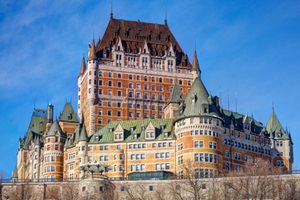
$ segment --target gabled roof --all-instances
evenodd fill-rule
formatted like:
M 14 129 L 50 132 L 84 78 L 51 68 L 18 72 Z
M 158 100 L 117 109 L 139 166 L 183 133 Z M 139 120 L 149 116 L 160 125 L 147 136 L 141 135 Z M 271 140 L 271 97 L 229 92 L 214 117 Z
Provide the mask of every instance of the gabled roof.
M 78 123 L 79 121 L 75 112 L 71 103 L 72 102 L 66 102 L 65 106 L 64 107 L 63 111 L 60 116 L 59 119 L 59 121 Z
M 184 94 L 183 94 L 181 89 L 178 83 L 177 84 L 177 80 L 174 86 L 173 90 L 167 102 L 168 103 L 178 103 L 183 101 L 184 99 Z
M 140 141 L 144 141 L 145 139 L 145 134 L 147 125 L 151 122 L 155 129 L 155 140 L 162 140 L 167 139 L 167 138 L 165 138 L 163 133 L 168 133 L 168 138 L 169 139 L 174 139 L 174 135 L 172 131 L 173 119 L 145 119 L 143 120 L 121 121 L 122 122 L 118 121 L 111 122 L 105 126 L 100 130 L 94 134 L 92 136 L 89 140 L 89 143 L 110 143 L 114 142 L 114 131 L 119 125 L 123 128 L 124 132 L 124 141 L 129 142 Z M 137 135 L 137 139 L 134 138 L 135 133 Z M 161 127 L 162 123 L 164 126 L 164 128 Z M 94 138 L 98 137 L 99 139 L 97 140 Z
M 257 134 L 259 134 L 264 128 L 263 124 L 259 122 L 252 117 L 250 117 L 247 115 L 239 114 L 241 113 L 234 112 L 227 110 L 222 110 L 224 122 L 224 126 L 227 127 L 229 127 L 232 121 L 236 130 L 240 130 L 241 131 L 243 130 L 243 126 L 244 120 L 246 117 L 247 116 L 247 120 L 253 125 L 253 130 L 250 132 Z
M 23 139 L 20 139 L 20 147 L 23 148 L 27 148 L 30 141 L 34 142 L 35 136 L 36 135 L 42 135 L 44 132 L 46 128 L 47 118 L 47 110 L 39 109 L 34 108 L 31 119 L 29 125 L 29 126 Z
M 165 56 L 168 49 L 172 46 L 176 57 L 176 66 L 180 66 L 184 67 L 191 68 L 191 65 L 187 56 L 183 51 L 173 35 L 169 27 L 165 24 L 159 24 L 149 23 L 137 21 L 133 21 L 111 18 L 106 29 L 102 39 L 96 46 L 97 58 L 105 58 L 112 59 L 112 48 L 118 41 L 121 37 L 123 48 L 126 53 L 133 53 L 137 54 L 142 50 L 146 40 L 151 56 Z

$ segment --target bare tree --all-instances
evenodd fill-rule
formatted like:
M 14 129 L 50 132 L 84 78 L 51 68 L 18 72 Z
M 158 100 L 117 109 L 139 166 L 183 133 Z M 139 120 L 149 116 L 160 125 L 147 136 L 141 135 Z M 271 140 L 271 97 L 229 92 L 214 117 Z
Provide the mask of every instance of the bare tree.
M 200 175 L 199 170 L 203 167 L 203 163 L 198 163 L 188 160 L 181 166 L 180 167 L 180 171 L 182 171 L 182 176 L 177 177 L 182 179 L 180 180 L 175 180 L 171 185 L 170 183 L 169 189 L 173 191 L 174 199 L 187 199 L 187 198 L 196 200 L 205 199 L 206 193 L 206 187 L 207 181 Z
M 225 199 L 264 199 L 273 198 L 274 194 L 274 185 L 278 179 L 278 175 L 274 174 L 274 169 L 272 165 L 268 162 L 261 159 L 259 159 L 254 163 L 250 162 L 246 163 L 245 167 L 235 171 L 230 172 L 227 177 L 223 179 L 223 189 L 227 192 L 223 195 Z
M 61 185 L 61 199 L 70 200 L 77 200 L 79 197 L 79 193 L 78 182 L 66 182 L 62 184 Z

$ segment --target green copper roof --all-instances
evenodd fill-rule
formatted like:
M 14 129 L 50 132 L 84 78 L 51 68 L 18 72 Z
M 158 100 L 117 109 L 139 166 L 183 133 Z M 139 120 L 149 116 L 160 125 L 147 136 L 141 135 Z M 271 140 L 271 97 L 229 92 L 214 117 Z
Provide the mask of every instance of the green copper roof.
M 52 124 L 52 125 L 49 131 L 49 132 L 46 133 L 46 137 L 49 136 L 55 136 L 55 133 L 58 132 L 61 134 L 63 133 L 63 132 L 57 120 Z
M 181 89 L 178 83 L 176 82 L 174 86 L 173 90 L 167 102 L 168 103 L 178 103 L 184 100 L 184 94 L 183 94 Z
M 39 109 L 34 108 L 30 123 L 26 133 L 23 139 L 20 139 L 20 147 L 25 148 L 27 148 L 30 141 L 35 139 L 34 136 L 35 134 L 42 135 L 44 132 L 46 128 L 47 118 L 47 110 Z
M 203 104 L 209 105 L 208 98 L 209 96 L 207 91 L 202 81 L 199 77 L 196 77 L 192 86 L 186 98 L 184 103 L 185 105 L 185 109 L 183 113 L 183 116 L 193 116 L 203 114 L 202 107 Z
M 290 137 L 287 131 L 284 131 L 283 127 L 282 126 L 273 109 L 272 113 L 266 125 L 266 130 L 272 135 L 270 136 L 276 139 L 289 139 Z
M 252 117 L 247 116 L 249 115 L 245 115 L 235 112 L 234 112 L 227 110 L 222 110 L 224 122 L 224 126 L 227 127 L 229 127 L 232 122 L 236 130 L 238 130 L 242 131 L 243 129 L 243 120 L 244 122 L 245 118 L 248 118 L 249 122 L 251 126 L 251 132 L 254 133 L 258 134 L 265 128 L 262 123 L 259 122 Z
M 79 141 L 88 141 L 88 136 L 86 130 L 86 128 L 84 124 L 82 124 L 80 134 Z
M 71 103 L 72 102 L 66 102 L 65 106 L 62 113 L 61 114 L 59 118 L 60 121 L 71 122 L 76 123 L 80 122 L 79 121 L 75 112 Z
M 155 132 L 155 140 L 163 140 L 169 138 L 174 138 L 174 136 L 172 132 L 172 129 L 173 119 L 145 119 L 143 120 L 123 121 L 119 121 L 111 122 L 104 127 L 93 135 L 90 139 L 89 143 L 109 143 L 114 142 L 114 132 L 118 125 L 119 125 L 119 123 L 123 130 L 124 136 L 124 141 L 128 142 L 141 141 L 145 141 L 145 134 L 147 127 L 150 123 L 154 126 Z M 136 139 L 135 140 L 134 135 L 138 135 Z M 167 133 L 167 136 L 165 136 L 165 133 Z M 97 137 L 98 139 L 95 138 Z

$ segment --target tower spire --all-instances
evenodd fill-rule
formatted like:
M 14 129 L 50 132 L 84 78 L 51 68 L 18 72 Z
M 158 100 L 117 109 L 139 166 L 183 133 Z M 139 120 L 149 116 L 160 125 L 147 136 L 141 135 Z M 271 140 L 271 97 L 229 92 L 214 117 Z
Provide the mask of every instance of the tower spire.
M 92 43 L 90 49 L 88 60 L 96 60 L 97 59 L 96 52 L 95 43 L 94 39 L 94 35 L 93 33 L 93 38 Z
M 199 64 L 197 56 L 196 47 L 196 43 L 195 41 L 194 53 L 192 65 L 192 71 L 197 71 L 195 72 L 199 73 L 199 77 L 201 75 L 201 71 L 199 67 Z
M 164 24 L 167 25 L 167 11 L 165 7 L 165 15 Z
M 111 8 L 110 15 L 110 19 L 113 19 L 113 4 L 112 0 L 111 1 Z
M 85 60 L 84 54 L 83 53 L 82 59 L 82 63 L 81 64 L 79 76 L 83 75 L 86 69 Z

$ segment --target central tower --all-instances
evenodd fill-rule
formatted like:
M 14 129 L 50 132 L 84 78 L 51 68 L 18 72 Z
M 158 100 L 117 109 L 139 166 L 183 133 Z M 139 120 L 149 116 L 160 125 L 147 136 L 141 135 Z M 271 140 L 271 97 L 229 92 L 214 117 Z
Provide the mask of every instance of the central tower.
M 193 68 L 187 56 L 183 51 L 170 30 L 167 23 L 161 24 L 148 23 L 137 21 L 133 21 L 114 19 L 111 14 L 110 20 L 102 38 L 96 44 L 93 37 L 92 44 L 89 44 L 88 63 L 83 57 L 80 72 L 78 78 L 78 110 L 79 116 L 84 117 L 85 124 L 89 135 L 94 133 L 100 129 L 110 121 L 125 120 L 164 118 L 164 114 L 163 109 L 173 89 L 176 79 L 184 95 L 187 94 L 198 69 Z

